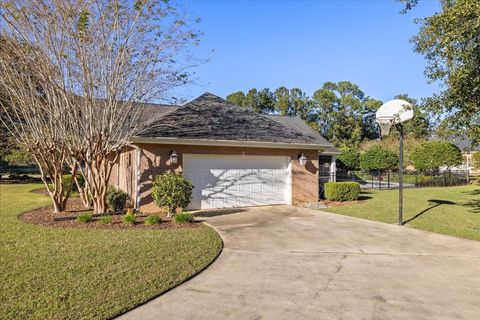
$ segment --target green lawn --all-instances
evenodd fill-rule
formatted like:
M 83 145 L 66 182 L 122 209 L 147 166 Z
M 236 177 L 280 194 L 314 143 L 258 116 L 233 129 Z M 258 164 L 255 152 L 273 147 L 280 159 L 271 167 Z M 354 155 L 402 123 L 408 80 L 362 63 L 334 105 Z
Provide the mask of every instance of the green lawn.
M 480 240 L 480 186 L 471 186 L 405 189 L 404 194 L 404 220 L 408 226 L 420 229 L 469 239 Z M 398 190 L 380 191 L 376 190 L 362 193 L 361 198 L 366 199 L 365 203 L 328 208 L 326 211 L 361 218 L 389 223 L 398 223 Z
M 0 185 L 0 272 L 2 279 L 0 283 L 0 319 L 97 319 L 110 318 L 128 310 L 156 296 L 182 282 L 204 268 L 217 256 L 221 249 L 221 239 L 214 230 L 206 226 L 188 229 L 152 230 L 108 230 L 51 228 L 26 224 L 16 218 L 20 213 L 33 208 L 49 205 L 49 197 L 29 192 L 40 184 L 19 184 L 17 185 Z

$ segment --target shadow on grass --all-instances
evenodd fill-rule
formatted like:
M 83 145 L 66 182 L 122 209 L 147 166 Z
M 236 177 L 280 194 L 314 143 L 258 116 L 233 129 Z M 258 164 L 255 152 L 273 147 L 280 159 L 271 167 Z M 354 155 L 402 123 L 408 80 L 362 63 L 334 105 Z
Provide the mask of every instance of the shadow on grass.
M 480 195 L 480 189 L 475 189 L 471 191 L 469 191 L 461 192 L 469 195 Z
M 480 200 L 471 200 L 463 204 L 463 206 L 472 208 L 469 211 L 476 213 L 480 213 Z
M 363 191 L 362 189 L 361 194 L 373 194 L 373 192 L 367 191 Z
M 429 201 L 429 203 L 433 204 L 433 205 L 416 214 L 416 215 L 409 219 L 403 222 L 403 226 L 404 225 L 416 219 L 421 216 L 425 213 L 432 209 L 433 209 L 441 205 L 456 205 L 456 203 L 451 201 L 445 200 L 432 199 L 427 201 Z
M 361 195 L 358 197 L 358 200 L 368 200 L 373 198 L 369 196 L 365 196 Z

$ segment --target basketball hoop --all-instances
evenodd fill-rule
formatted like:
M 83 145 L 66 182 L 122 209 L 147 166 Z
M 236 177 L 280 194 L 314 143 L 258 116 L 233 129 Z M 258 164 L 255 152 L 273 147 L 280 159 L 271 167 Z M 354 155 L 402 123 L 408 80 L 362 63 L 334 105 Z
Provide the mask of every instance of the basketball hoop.
M 403 134 L 402 123 L 413 118 L 414 114 L 412 105 L 406 101 L 398 99 L 394 99 L 389 101 L 381 106 L 376 113 L 376 120 L 381 130 L 381 136 L 385 136 L 389 134 L 392 126 L 396 125 L 399 135 L 399 208 L 398 221 L 399 225 L 403 225 Z M 379 181 L 379 186 L 381 186 L 381 181 Z
M 383 136 L 383 137 L 388 135 L 392 127 L 395 123 L 395 117 L 393 116 L 379 116 L 375 119 L 378 124 L 380 128 L 381 132 L 381 136 Z

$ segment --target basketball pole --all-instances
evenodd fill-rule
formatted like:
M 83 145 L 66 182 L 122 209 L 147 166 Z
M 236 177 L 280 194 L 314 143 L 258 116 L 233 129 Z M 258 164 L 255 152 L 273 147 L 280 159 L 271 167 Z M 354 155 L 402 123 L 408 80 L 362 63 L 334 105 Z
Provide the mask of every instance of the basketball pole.
M 403 227 L 403 135 L 404 135 L 403 131 L 403 127 L 401 123 L 400 123 L 396 125 L 396 126 L 399 133 L 399 188 L 398 219 L 398 224 Z

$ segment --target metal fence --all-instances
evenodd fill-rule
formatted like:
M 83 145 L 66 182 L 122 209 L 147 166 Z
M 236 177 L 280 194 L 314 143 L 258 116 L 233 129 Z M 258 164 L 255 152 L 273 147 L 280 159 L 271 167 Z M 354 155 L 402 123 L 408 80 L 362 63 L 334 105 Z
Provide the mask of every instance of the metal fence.
M 470 181 L 469 171 L 465 170 L 466 171 L 449 171 L 433 173 L 413 172 L 408 171 L 403 173 L 403 185 L 405 188 L 426 187 L 441 187 L 467 185 Z M 387 189 L 394 189 L 399 187 L 399 179 L 398 172 L 393 171 L 387 172 L 368 172 L 357 171 L 353 172 L 336 172 L 336 181 L 354 181 L 360 183 L 362 188 Z
M 34 166 L 4 166 L 0 165 L 0 174 L 6 175 L 7 174 L 31 174 L 38 173 L 39 171 L 38 167 Z

